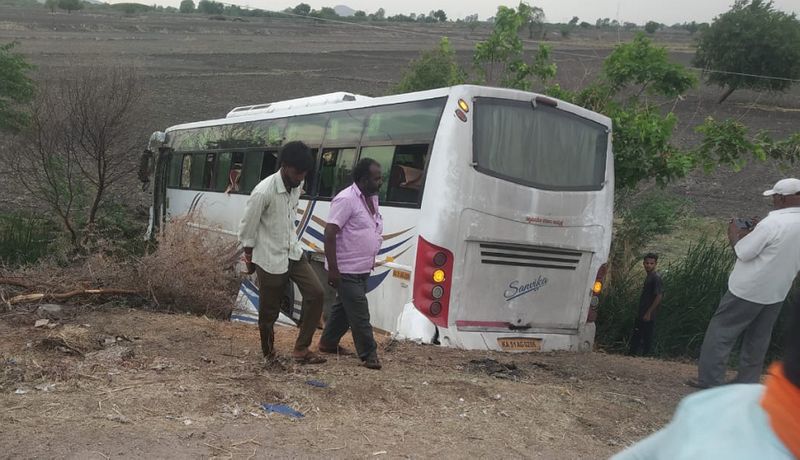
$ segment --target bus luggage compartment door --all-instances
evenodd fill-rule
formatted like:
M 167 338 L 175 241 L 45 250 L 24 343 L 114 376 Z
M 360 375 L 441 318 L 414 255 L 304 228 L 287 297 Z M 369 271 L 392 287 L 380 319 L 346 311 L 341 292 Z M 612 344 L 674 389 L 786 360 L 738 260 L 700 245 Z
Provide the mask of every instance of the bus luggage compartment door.
M 591 252 L 501 242 L 467 241 L 467 259 L 461 281 L 463 286 L 468 287 L 469 295 L 462 295 L 458 302 L 455 324 L 459 330 L 468 331 L 535 333 L 576 333 L 580 325 L 582 307 L 588 296 L 589 269 L 592 257 Z

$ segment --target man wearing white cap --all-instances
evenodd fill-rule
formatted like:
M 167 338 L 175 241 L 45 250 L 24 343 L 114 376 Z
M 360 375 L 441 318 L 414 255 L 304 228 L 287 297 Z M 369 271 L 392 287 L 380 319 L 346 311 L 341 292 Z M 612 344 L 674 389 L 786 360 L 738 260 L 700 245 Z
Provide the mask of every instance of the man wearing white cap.
M 722 299 L 708 326 L 701 350 L 698 369 L 698 380 L 692 380 L 686 383 L 699 388 L 708 388 L 724 384 L 727 361 L 730 353 L 739 336 L 743 336 L 736 383 L 759 383 L 763 367 L 763 362 L 769 345 L 773 327 L 785 299 L 800 268 L 800 179 L 782 179 L 763 195 L 772 197 L 774 210 L 767 217 L 751 226 L 739 220 L 732 220 L 729 225 L 728 236 L 737 257 L 735 265 L 728 282 L 728 291 Z

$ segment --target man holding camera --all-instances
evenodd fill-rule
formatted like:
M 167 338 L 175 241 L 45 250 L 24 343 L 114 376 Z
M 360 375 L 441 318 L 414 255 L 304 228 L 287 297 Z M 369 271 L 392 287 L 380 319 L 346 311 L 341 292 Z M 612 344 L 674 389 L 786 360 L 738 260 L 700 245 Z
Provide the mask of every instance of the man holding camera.
M 737 257 L 735 265 L 728 282 L 728 291 L 722 299 L 708 326 L 701 350 L 698 369 L 698 380 L 690 380 L 687 384 L 700 388 L 716 387 L 725 383 L 725 374 L 728 357 L 737 339 L 743 335 L 736 383 L 759 383 L 774 324 L 795 278 L 800 270 L 800 179 L 782 179 L 763 195 L 772 197 L 774 211 L 758 223 L 735 218 L 729 225 L 728 237 Z

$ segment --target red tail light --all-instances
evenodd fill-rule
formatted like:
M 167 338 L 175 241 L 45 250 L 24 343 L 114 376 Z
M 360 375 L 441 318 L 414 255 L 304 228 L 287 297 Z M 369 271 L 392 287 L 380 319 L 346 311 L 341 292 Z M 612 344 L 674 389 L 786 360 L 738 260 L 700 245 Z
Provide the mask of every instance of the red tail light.
M 436 246 L 419 237 L 418 241 L 416 261 L 414 272 L 414 295 L 413 302 L 416 308 L 438 326 L 447 327 L 454 260 L 451 252 L 444 248 Z
M 590 300 L 590 306 L 587 319 L 587 322 L 595 322 L 597 315 L 597 310 L 599 303 L 599 297 L 603 288 L 603 284 L 607 271 L 607 264 L 603 264 L 598 270 L 595 281 L 592 286 Z

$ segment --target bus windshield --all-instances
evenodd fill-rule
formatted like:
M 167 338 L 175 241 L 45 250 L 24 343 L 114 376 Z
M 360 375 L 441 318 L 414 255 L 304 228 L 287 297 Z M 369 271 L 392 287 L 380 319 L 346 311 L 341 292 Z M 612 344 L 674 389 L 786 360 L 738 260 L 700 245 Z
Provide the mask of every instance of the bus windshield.
M 533 106 L 530 102 L 491 98 L 477 98 L 475 104 L 474 133 L 474 161 L 479 171 L 503 179 L 529 186 L 551 190 L 600 190 L 604 184 L 608 134 L 607 128 L 603 125 L 546 105 Z

